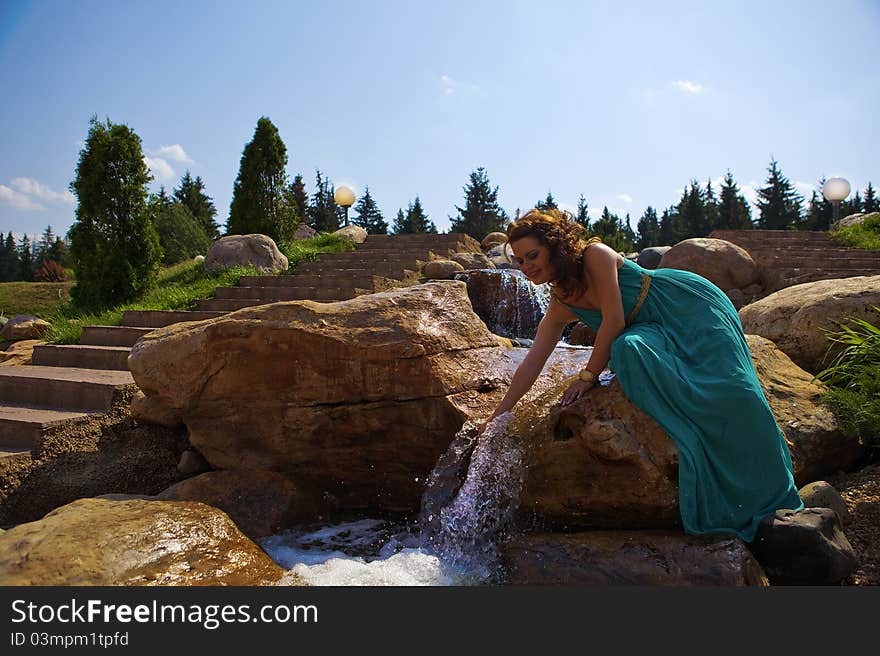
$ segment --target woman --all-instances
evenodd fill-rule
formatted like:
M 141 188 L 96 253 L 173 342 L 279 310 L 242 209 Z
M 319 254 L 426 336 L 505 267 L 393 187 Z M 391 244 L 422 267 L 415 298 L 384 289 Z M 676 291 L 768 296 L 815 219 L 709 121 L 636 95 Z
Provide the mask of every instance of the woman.
M 584 229 L 559 210 L 531 210 L 508 227 L 508 242 L 520 269 L 534 284 L 551 283 L 551 301 L 528 354 L 514 374 L 509 389 L 490 419 L 510 410 L 534 383 L 568 323 L 579 320 L 597 331 L 590 359 L 575 381 L 565 391 L 560 402 L 565 406 L 584 396 L 607 365 L 614 372 L 626 396 L 662 427 L 679 449 L 679 505 L 684 530 L 691 534 L 728 533 L 752 542 L 761 519 L 781 508 L 799 509 L 803 507 L 793 480 L 790 454 L 759 383 L 737 313 L 727 296 L 709 281 L 693 273 L 673 269 L 645 270 L 594 238 L 584 241 Z

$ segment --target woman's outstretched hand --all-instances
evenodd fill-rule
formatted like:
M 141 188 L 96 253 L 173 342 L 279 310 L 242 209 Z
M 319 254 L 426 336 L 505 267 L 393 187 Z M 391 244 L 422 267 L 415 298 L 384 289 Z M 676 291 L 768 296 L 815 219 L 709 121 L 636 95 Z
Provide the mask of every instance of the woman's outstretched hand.
M 583 397 L 590 388 L 593 387 L 594 383 L 588 383 L 581 380 L 575 380 L 567 389 L 563 394 L 560 403 L 561 406 L 566 406 Z

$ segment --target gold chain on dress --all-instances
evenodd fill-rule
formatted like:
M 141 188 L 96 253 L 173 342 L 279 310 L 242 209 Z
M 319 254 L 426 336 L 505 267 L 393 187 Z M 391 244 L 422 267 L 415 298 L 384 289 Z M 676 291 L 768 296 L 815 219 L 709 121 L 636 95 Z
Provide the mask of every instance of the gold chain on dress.
M 651 282 L 651 278 L 649 275 L 642 273 L 642 282 L 640 291 L 636 302 L 626 320 L 625 325 L 628 327 L 637 315 L 648 294 Z

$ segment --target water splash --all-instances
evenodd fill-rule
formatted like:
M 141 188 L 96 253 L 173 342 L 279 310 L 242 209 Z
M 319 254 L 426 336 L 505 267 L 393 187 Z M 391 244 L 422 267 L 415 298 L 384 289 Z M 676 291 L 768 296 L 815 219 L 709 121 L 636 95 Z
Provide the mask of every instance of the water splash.
M 503 337 L 534 339 L 537 328 L 549 305 L 549 286 L 545 284 L 536 286 L 517 269 L 485 269 L 456 274 L 455 279 L 466 281 L 468 293 L 475 312 L 486 324 L 490 331 Z
M 478 425 L 467 421 L 428 479 L 422 507 L 421 528 L 423 547 L 437 555 L 442 563 L 458 576 L 475 583 L 497 583 L 501 577 L 497 547 L 510 532 L 523 483 L 523 450 L 516 440 L 508 435 L 506 429 L 513 417 L 512 413 L 505 413 L 488 424 L 481 434 L 477 434 Z M 451 489 L 460 472 L 466 467 L 467 473 L 457 492 Z

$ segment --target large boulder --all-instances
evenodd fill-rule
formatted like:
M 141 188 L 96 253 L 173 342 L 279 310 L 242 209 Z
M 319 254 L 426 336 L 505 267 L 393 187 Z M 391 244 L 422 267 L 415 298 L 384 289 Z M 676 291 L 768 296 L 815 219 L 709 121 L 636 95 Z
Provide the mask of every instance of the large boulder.
M 874 212 L 870 213 L 857 213 L 841 218 L 830 227 L 832 231 L 861 224 L 868 220 L 876 221 L 880 219 L 880 212 Z
M 207 272 L 213 273 L 236 266 L 252 265 L 259 271 L 263 273 L 274 273 L 288 269 L 289 264 L 285 255 L 281 253 L 276 244 L 270 237 L 262 234 L 249 234 L 247 235 L 232 235 L 221 238 L 214 243 L 207 255 L 204 262 L 204 267 Z
M 0 366 L 29 365 L 32 361 L 34 347 L 39 344 L 43 344 L 42 340 L 32 339 L 27 339 L 7 343 L 0 351 Z
M 224 512 L 201 503 L 151 501 L 134 499 L 114 501 L 88 497 L 56 509 L 40 520 L 16 526 L 0 535 L 0 585 L 53 586 L 89 585 L 116 586 L 170 585 L 177 586 L 206 585 L 272 585 L 286 573 L 269 558 L 263 550 L 241 533 Z
M 51 325 L 47 322 L 37 317 L 29 315 L 18 315 L 10 318 L 5 324 L 0 332 L 0 337 L 5 340 L 9 341 L 26 340 L 38 340 L 45 336 L 47 332 L 51 329 Z
M 520 407 L 508 431 L 522 440 L 525 447 L 525 474 L 520 509 L 521 520 L 528 523 L 537 522 L 549 529 L 572 530 L 590 528 L 658 528 L 678 525 L 678 449 L 656 422 L 627 399 L 616 380 L 594 388 L 584 398 L 568 406 L 559 406 L 559 398 L 570 382 L 563 374 L 543 395 Z M 749 335 L 750 350 L 763 389 L 791 451 L 796 482 L 800 485 L 853 464 L 863 453 L 863 444 L 843 437 L 832 414 L 818 402 L 822 390 L 770 342 Z M 568 371 L 576 372 L 578 368 L 569 366 Z M 573 350 L 569 357 L 579 358 Z
M 481 253 L 459 252 L 450 256 L 451 260 L 460 264 L 466 270 L 472 270 L 491 269 L 496 266 L 491 262 L 487 256 Z
M 128 365 L 140 389 L 179 414 L 189 430 L 190 441 L 215 469 L 269 469 L 283 474 L 302 490 L 325 493 L 342 507 L 410 511 L 418 509 L 424 479 L 471 411 L 484 414 L 490 410 L 477 398 L 500 384 L 488 384 L 484 371 L 493 370 L 492 359 L 504 356 L 496 338 L 473 311 L 462 281 L 425 283 L 333 303 L 293 301 L 248 308 L 206 321 L 177 324 L 153 331 L 133 346 Z
M 350 225 L 337 230 L 332 234 L 343 238 L 355 244 L 363 244 L 367 237 L 367 231 L 362 227 L 354 225 Z
M 654 246 L 642 249 L 638 254 L 636 261 L 641 267 L 652 270 L 659 267 L 663 255 L 671 249 L 671 246 Z
M 815 374 L 830 364 L 830 358 L 839 352 L 827 338 L 826 332 L 840 330 L 839 323 L 852 318 L 863 319 L 876 324 L 879 316 L 871 307 L 880 307 L 880 275 L 824 280 L 800 284 L 777 291 L 741 309 L 739 315 L 745 332 L 760 335 L 772 341 L 801 368 Z M 825 359 L 830 347 L 829 360 Z
M 734 289 L 740 289 L 759 282 L 760 274 L 757 266 L 748 251 L 733 243 L 725 240 L 710 238 L 693 238 L 679 242 L 662 255 L 657 268 L 671 268 L 685 270 L 695 273 L 709 280 L 725 292 Z
M 497 231 L 495 232 L 491 232 L 484 237 L 480 244 L 482 251 L 488 251 L 494 246 L 507 243 L 508 239 L 506 233 Z
M 455 274 L 464 271 L 464 267 L 456 261 L 444 259 L 437 259 L 425 263 L 422 272 L 425 277 L 429 279 L 440 280 L 445 280 L 452 279 Z
M 590 531 L 570 534 L 531 534 L 514 538 L 502 546 L 501 553 L 507 583 L 513 585 L 649 585 L 675 586 L 768 586 L 768 580 L 760 565 L 743 542 L 736 538 L 713 536 L 695 536 L 657 531 Z
M 318 232 L 306 224 L 302 223 L 298 227 L 293 236 L 293 240 L 298 240 L 311 239 L 317 236 Z

